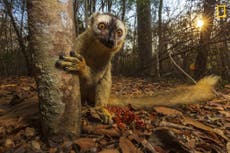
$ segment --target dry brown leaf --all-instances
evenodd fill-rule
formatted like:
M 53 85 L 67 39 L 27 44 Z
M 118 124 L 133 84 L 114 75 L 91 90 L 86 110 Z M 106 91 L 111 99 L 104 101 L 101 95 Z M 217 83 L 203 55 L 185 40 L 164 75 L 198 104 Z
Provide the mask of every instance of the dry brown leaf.
M 55 147 L 56 148 L 51 148 L 49 149 L 49 153 L 56 153 L 58 149 Z
M 18 85 L 16 84 L 2 84 L 1 86 L 0 84 L 0 88 L 10 87 L 14 87 Z
M 32 147 L 37 150 L 40 150 L 41 148 L 40 143 L 38 141 L 34 140 L 32 140 L 31 143 Z
M 143 147 L 146 148 L 152 152 L 156 152 L 155 148 L 154 147 L 156 146 L 152 147 L 154 146 L 145 139 L 140 137 L 139 137 L 135 134 L 131 134 L 127 137 L 131 140 L 133 140 L 133 139 L 140 144 L 142 144 Z
M 97 146 L 97 145 L 94 139 L 92 138 L 80 138 L 76 140 L 75 139 L 74 144 L 75 144 L 79 145 L 80 149 L 82 152 L 90 149 L 98 147 Z
M 35 129 L 33 128 L 27 127 L 25 130 L 25 134 L 27 137 L 31 137 L 35 135 Z
M 223 143 L 221 141 L 215 133 L 209 133 L 209 135 L 205 134 L 207 133 L 201 132 L 197 130 L 198 131 L 194 131 L 193 134 L 194 134 L 198 137 L 202 139 L 207 141 L 207 140 L 213 144 L 215 143 L 216 144 L 222 147 L 224 147 Z
M 179 111 L 175 109 L 167 107 L 159 106 L 158 107 L 154 107 L 154 110 L 158 113 L 160 113 L 164 115 L 182 115 L 182 112 Z
M 230 84 L 227 84 L 223 87 L 228 88 L 230 89 Z
M 220 111 L 218 112 L 228 118 L 230 118 L 230 112 L 228 111 Z
M 227 149 L 227 153 L 230 153 L 230 140 L 228 143 L 227 141 L 226 147 Z
M 106 149 L 99 152 L 100 153 L 120 153 L 119 150 L 115 149 Z
M 220 136 L 226 140 L 228 141 L 228 139 L 224 134 L 222 130 L 216 129 L 209 126 L 205 125 L 202 123 L 198 121 L 192 119 L 188 117 L 183 117 L 183 121 L 185 124 L 189 124 L 194 126 L 198 128 L 209 132 L 214 133 Z
M 15 146 L 15 144 L 12 139 L 7 138 L 5 141 L 5 147 L 10 148 Z
M 123 136 L 121 137 L 120 137 L 119 141 L 119 145 L 122 151 L 122 153 L 142 153 L 142 151 L 138 150 L 138 149 L 130 140 Z
M 117 128 L 113 127 L 106 125 L 108 126 L 103 125 L 105 126 L 100 126 L 100 124 L 98 125 L 87 125 L 83 126 L 83 131 L 88 132 L 86 133 L 91 133 L 101 135 L 115 136 L 116 137 L 120 136 L 121 134 L 120 130 Z M 110 127 L 111 128 L 106 128 L 106 127 Z

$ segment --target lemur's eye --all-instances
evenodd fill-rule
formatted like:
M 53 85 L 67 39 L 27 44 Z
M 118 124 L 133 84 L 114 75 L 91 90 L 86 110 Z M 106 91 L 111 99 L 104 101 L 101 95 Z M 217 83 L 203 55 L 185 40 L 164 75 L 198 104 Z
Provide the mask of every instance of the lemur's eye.
M 120 29 L 119 28 L 116 32 L 117 36 L 120 37 L 123 35 L 123 31 Z
M 98 29 L 101 30 L 105 30 L 106 27 L 105 23 L 102 22 L 98 24 Z

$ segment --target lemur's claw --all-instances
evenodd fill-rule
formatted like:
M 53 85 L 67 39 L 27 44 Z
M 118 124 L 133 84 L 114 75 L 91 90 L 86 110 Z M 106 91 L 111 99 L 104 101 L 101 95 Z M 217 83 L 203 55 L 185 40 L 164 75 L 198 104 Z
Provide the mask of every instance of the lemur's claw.
M 59 59 L 63 59 L 62 60 L 64 59 L 64 55 L 62 54 L 63 55 L 59 55 Z
M 71 50 L 73 51 L 70 51 L 70 56 L 75 57 L 76 55 L 75 51 Z
M 106 124 L 112 124 L 113 122 L 113 114 L 107 110 L 104 106 L 98 106 L 100 107 L 96 107 L 95 109 L 99 115 L 101 119 L 102 122 Z
M 60 68 L 62 67 L 62 65 L 59 60 L 57 62 L 56 60 L 55 67 Z
M 72 73 L 74 74 L 78 72 L 82 72 L 85 68 L 86 67 L 86 63 L 84 59 L 81 55 L 76 53 L 77 52 L 71 51 L 70 52 L 70 56 L 65 56 L 67 55 L 62 54 L 59 56 L 59 60 L 56 61 L 55 66 L 58 68 L 60 68 L 67 72 Z

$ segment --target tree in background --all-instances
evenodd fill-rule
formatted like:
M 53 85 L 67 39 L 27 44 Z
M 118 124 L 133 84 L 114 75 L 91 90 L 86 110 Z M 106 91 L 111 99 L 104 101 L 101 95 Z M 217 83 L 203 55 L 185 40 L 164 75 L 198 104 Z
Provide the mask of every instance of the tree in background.
M 58 70 L 55 67 L 55 62 L 62 51 L 67 53 L 72 49 L 75 36 L 73 17 L 73 6 L 72 1 L 47 1 L 27 0 L 28 6 L 28 18 L 30 39 L 29 41 L 31 49 L 33 53 L 33 60 L 35 76 L 37 84 L 40 110 L 42 127 L 44 136 L 51 142 L 61 141 L 64 139 L 79 137 L 80 133 L 80 126 L 81 122 L 80 118 L 81 110 L 78 75 L 74 75 L 74 76 Z
M 230 23 L 227 22 L 227 18 L 224 19 L 220 19 L 220 34 L 222 37 L 223 41 L 221 47 L 219 51 L 221 64 L 221 74 L 224 79 L 229 80 L 230 80 L 230 51 L 228 45 L 228 40 L 227 42 L 229 35 L 228 36 L 230 29 L 226 27 L 229 27 L 230 25 Z
M 163 45 L 162 38 L 163 37 L 162 34 L 162 14 L 163 4 L 163 0 L 160 0 L 159 4 L 158 13 L 158 38 L 159 36 L 158 49 L 156 51 L 156 73 L 158 78 L 160 78 L 160 67 L 159 54 L 162 50 Z
M 150 0 L 138 0 L 136 1 L 137 5 L 137 25 L 138 43 L 138 49 L 140 60 L 142 70 L 146 70 L 146 73 L 148 70 L 146 69 L 152 59 L 152 39 L 151 20 L 151 9 Z
M 215 0 L 205 0 L 203 5 L 204 11 L 202 16 L 205 24 L 204 25 L 201 30 L 199 45 L 197 49 L 197 55 L 195 65 L 195 74 L 194 74 L 196 79 L 199 79 L 205 74 L 206 70 L 208 57 L 210 49 L 209 43 L 212 30 L 214 17 L 215 9 L 215 4 L 216 4 Z
M 24 57 L 27 69 L 28 75 L 32 75 L 31 58 L 29 51 L 27 47 L 26 37 L 24 33 L 25 32 L 24 25 L 25 24 L 24 21 L 26 9 L 26 2 L 25 0 L 19 1 L 12 1 L 10 2 L 6 0 L 3 0 L 2 4 L 3 3 L 8 16 L 9 16 L 11 23 L 15 32 L 16 36 L 20 49 L 20 50 Z M 18 15 L 21 17 L 19 21 L 18 21 L 19 23 L 18 24 L 14 15 L 13 9 L 14 7 L 12 6 L 17 6 L 20 11 L 20 13 Z

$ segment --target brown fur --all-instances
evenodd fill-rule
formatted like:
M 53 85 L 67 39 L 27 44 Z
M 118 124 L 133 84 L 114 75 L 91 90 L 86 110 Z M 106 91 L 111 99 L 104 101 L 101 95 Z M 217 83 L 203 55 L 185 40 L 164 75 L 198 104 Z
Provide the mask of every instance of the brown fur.
M 92 34 L 93 34 L 90 28 L 82 34 L 76 39 L 75 44 L 75 50 L 79 52 L 84 58 L 86 62 L 86 69 L 83 69 L 78 72 L 83 72 L 80 76 L 80 80 L 82 99 L 84 101 L 88 101 L 90 104 L 98 106 L 105 105 L 108 103 L 108 99 L 109 99 L 112 81 L 111 80 L 111 60 L 114 54 L 121 48 L 123 44 L 121 43 L 118 47 L 111 49 L 104 46 L 97 40 L 95 38 Z
M 150 108 L 153 106 L 159 105 L 164 106 L 173 106 L 179 104 L 190 104 L 195 103 L 204 102 L 211 99 L 215 97 L 215 95 L 213 91 L 214 87 L 219 79 L 219 77 L 215 76 L 209 76 L 202 79 L 195 85 L 179 87 L 163 93 L 159 93 L 152 96 L 140 97 L 125 98 L 125 97 L 117 99 L 115 98 L 110 100 L 109 104 L 113 105 L 117 105 L 124 106 L 130 104 L 136 108 Z

